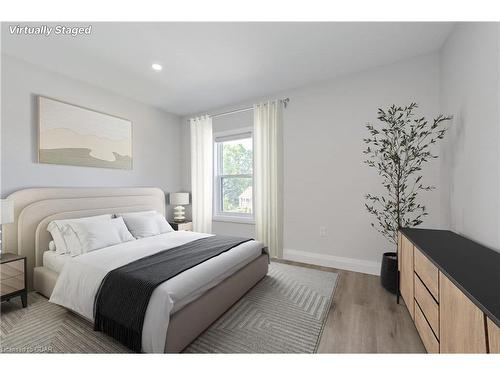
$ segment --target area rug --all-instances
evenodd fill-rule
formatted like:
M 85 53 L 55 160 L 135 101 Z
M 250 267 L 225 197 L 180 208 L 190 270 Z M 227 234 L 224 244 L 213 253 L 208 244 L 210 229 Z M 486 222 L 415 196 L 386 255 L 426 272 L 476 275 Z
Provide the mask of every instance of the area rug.
M 267 276 L 261 281 L 196 340 L 185 349 L 185 353 L 312 353 L 316 351 L 331 303 L 337 279 L 337 273 L 322 271 L 272 262 Z M 94 331 L 91 323 L 59 306 L 50 303 L 43 297 L 35 293 L 29 293 L 29 307 L 24 309 L 20 308 L 19 298 L 3 303 L 1 311 L 0 352 L 27 353 L 126 353 L 130 351 L 111 338 L 99 332 Z

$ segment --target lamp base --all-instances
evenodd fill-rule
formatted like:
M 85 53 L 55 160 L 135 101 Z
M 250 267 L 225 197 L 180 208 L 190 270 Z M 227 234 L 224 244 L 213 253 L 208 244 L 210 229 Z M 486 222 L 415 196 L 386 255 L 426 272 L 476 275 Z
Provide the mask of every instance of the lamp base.
M 174 222 L 179 223 L 185 222 L 185 208 L 182 206 L 176 206 L 174 209 Z

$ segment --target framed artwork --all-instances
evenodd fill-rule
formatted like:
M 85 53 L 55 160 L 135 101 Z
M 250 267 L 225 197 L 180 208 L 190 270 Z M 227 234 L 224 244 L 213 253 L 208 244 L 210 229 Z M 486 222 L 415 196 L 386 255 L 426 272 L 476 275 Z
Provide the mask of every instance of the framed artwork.
M 123 169 L 132 169 L 132 122 L 121 118 L 42 96 L 38 96 L 39 136 L 38 162 L 43 163 L 93 167 Z

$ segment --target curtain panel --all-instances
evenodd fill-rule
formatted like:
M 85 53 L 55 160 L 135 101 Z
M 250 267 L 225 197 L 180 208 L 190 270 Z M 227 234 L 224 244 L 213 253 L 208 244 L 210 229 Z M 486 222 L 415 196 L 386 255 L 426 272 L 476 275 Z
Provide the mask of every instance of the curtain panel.
M 196 232 L 211 233 L 212 229 L 212 202 L 213 180 L 213 148 L 212 119 L 208 115 L 190 119 L 191 148 L 191 176 L 192 198 L 192 212 L 193 230 Z
M 279 100 L 262 103 L 254 105 L 254 194 L 256 239 L 263 242 L 267 246 L 272 257 L 282 258 L 283 252 L 283 173 L 282 169 L 283 159 L 283 147 L 282 122 L 283 102 Z

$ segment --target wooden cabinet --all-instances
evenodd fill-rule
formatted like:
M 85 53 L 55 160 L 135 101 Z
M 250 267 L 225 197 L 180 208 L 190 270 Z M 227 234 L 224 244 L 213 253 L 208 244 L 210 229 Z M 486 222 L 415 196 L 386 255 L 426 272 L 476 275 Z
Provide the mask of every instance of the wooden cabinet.
M 401 259 L 400 280 L 400 289 L 401 295 L 407 307 L 412 319 L 414 319 L 414 265 L 413 263 L 414 249 L 412 244 L 406 237 L 402 236 L 401 240 L 400 253 L 399 255 Z
M 440 353 L 487 353 L 486 335 L 485 328 L 485 317 L 483 312 L 461 291 L 443 274 L 440 272 L 439 279 L 440 311 Z
M 497 326 L 491 319 L 487 318 L 487 330 L 489 352 L 491 353 L 500 354 L 500 327 Z
M 451 232 L 447 231 L 404 229 L 398 235 L 398 268 L 400 272 L 400 293 L 403 298 L 428 353 L 500 353 L 500 326 L 496 324 L 500 315 L 497 303 L 500 299 L 500 289 L 491 285 L 500 286 L 500 255 Z

